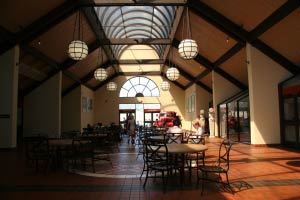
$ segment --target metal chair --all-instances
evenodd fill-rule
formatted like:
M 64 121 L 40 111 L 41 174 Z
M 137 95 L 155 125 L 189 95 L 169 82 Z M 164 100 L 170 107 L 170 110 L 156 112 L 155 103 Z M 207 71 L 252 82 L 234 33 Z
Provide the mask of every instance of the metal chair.
M 207 165 L 199 166 L 199 168 L 202 174 L 201 178 L 198 177 L 198 182 L 200 178 L 201 180 L 202 178 L 202 184 L 201 195 L 203 194 L 204 182 L 204 180 L 207 180 L 220 183 L 224 185 L 223 186 L 227 188 L 233 193 L 233 191 L 231 187 L 229 182 L 228 175 L 230 160 L 230 151 L 234 143 L 230 141 L 226 140 L 225 140 L 220 144 L 219 151 L 219 155 L 217 160 L 215 164 L 213 165 Z M 217 179 L 209 178 L 208 177 L 208 173 L 214 173 L 218 174 L 218 175 Z M 222 182 L 221 174 L 225 174 L 226 176 L 226 182 Z
M 201 152 L 197 153 L 190 153 L 186 155 L 186 159 L 187 165 L 189 169 L 189 176 L 191 179 L 192 172 L 192 168 L 196 168 L 197 170 L 197 178 L 198 176 L 198 161 L 201 160 L 202 160 L 202 165 L 204 165 L 205 152 Z M 201 144 L 205 145 L 205 137 L 204 137 L 201 135 L 189 135 L 188 138 L 188 143 L 193 144 Z M 196 167 L 193 167 L 192 164 L 193 160 L 196 164 Z
M 30 162 L 35 165 L 36 172 L 39 172 L 40 167 L 43 167 L 44 173 L 46 173 L 49 167 L 53 157 L 49 149 L 49 147 L 48 138 L 43 136 L 31 136 L 33 137 L 28 137 L 24 138 L 25 144 L 26 163 L 28 164 Z M 43 164 L 42 166 L 40 165 Z
M 157 143 L 156 141 L 146 140 L 145 141 L 145 152 L 144 156 L 146 167 L 146 177 L 143 186 L 145 188 L 148 178 L 156 178 L 158 177 L 162 178 L 163 182 L 163 187 L 164 191 L 165 191 L 167 183 L 168 183 L 168 177 L 171 171 L 174 167 L 169 163 L 168 151 L 167 147 L 165 143 Z M 152 177 L 151 174 L 155 174 Z

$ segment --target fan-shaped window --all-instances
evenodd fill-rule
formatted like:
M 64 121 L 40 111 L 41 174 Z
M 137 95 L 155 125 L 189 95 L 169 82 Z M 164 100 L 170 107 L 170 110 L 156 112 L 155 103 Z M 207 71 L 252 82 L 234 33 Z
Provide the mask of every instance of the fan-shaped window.
M 122 87 L 119 94 L 119 97 L 156 97 L 160 95 L 159 90 L 159 89 L 155 83 L 150 79 L 145 77 L 133 77 L 125 82 Z

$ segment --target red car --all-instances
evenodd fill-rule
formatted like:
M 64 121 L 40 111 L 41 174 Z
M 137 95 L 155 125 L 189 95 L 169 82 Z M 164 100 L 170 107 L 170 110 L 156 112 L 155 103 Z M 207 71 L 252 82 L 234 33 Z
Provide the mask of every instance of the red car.
M 154 126 L 159 127 L 165 127 L 163 126 L 172 127 L 173 125 L 173 121 L 176 117 L 176 112 L 172 111 L 168 111 L 166 112 L 162 112 L 159 114 L 159 118 L 155 123 L 154 121 Z

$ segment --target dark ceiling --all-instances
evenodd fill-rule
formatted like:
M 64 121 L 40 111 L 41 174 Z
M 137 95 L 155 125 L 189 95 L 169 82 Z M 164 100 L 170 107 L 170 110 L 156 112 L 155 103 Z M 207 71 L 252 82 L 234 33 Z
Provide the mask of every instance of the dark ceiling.
M 300 0 L 253 0 L 249 1 L 231 0 L 204 0 L 200 1 L 194 0 L 145 0 L 125 1 L 117 0 L 113 1 L 103 0 L 60 0 L 44 1 L 30 0 L 26 1 L 10 0 L 0 1 L 0 55 L 16 45 L 20 44 L 19 81 L 19 95 L 24 96 L 33 90 L 45 81 L 60 71 L 63 72 L 62 88 L 64 95 L 82 84 L 95 91 L 117 76 L 130 75 L 158 75 L 165 76 L 168 66 L 176 66 L 180 72 L 181 77 L 173 83 L 184 90 L 195 83 L 212 94 L 212 71 L 219 74 L 242 90 L 248 89 L 248 83 L 246 49 L 247 42 L 259 50 L 293 74 L 300 74 L 300 56 L 299 50 L 300 42 Z M 67 54 L 68 45 L 73 37 L 74 23 L 79 12 L 84 16 L 82 21 L 84 40 L 89 48 L 89 55 L 83 61 L 75 61 L 69 58 Z M 192 60 L 183 60 L 177 52 L 178 46 L 183 37 L 183 32 L 186 28 L 185 15 L 186 8 L 189 8 L 189 19 L 191 26 L 192 39 L 196 40 L 198 45 L 198 55 Z M 152 60 L 119 60 L 119 55 L 123 49 L 132 44 L 140 45 L 145 44 L 150 45 L 159 53 L 160 59 Z M 127 18 L 131 16 L 130 6 L 135 6 L 139 9 L 147 8 L 147 15 L 153 15 L 152 19 L 148 17 L 144 23 L 141 19 L 138 25 L 144 29 L 135 35 L 136 30 L 123 27 Z M 118 65 L 127 63 L 134 64 L 156 63 L 161 65 L 161 72 L 133 73 L 119 72 Z M 109 76 L 103 83 L 94 79 L 94 70 L 100 67 L 106 68 Z M 109 17 L 105 20 L 98 17 L 110 9 L 114 9 L 113 13 L 118 17 L 111 23 Z M 115 23 L 119 29 L 112 34 L 108 31 L 107 20 L 111 24 L 110 31 Z M 99 65 L 99 47 L 105 52 L 103 60 Z M 141 37 L 144 32 L 150 36 Z M 152 20 L 158 16 L 164 16 L 156 20 Z M 158 20 L 162 24 L 154 24 Z M 172 9 L 166 10 L 165 5 Z M 147 25 L 150 20 L 152 27 Z M 160 19 L 166 17 L 166 22 Z M 116 23 L 121 19 L 122 23 Z

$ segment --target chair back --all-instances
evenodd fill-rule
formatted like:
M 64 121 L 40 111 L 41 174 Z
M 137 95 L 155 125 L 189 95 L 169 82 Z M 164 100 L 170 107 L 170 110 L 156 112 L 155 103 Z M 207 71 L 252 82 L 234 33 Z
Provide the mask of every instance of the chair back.
M 28 137 L 24 138 L 25 144 L 25 151 L 27 159 L 32 159 L 37 156 L 44 154 L 48 154 L 49 152 L 49 147 L 48 138 L 44 136 L 31 136 L 33 137 Z
M 181 143 L 183 139 L 183 133 L 167 133 L 166 136 L 166 140 L 168 144 L 175 143 Z
M 205 137 L 201 135 L 189 135 L 188 138 L 188 143 L 195 144 L 201 144 L 205 145 Z
M 166 165 L 168 161 L 168 150 L 166 144 L 162 143 L 158 143 L 157 141 L 149 140 L 151 139 L 147 139 L 144 141 L 144 145 L 145 151 L 144 158 L 147 166 L 150 167 L 158 164 L 162 164 Z
M 232 147 L 233 143 L 234 144 L 233 142 L 228 140 L 225 140 L 220 144 L 219 151 L 218 166 L 222 167 L 223 170 L 227 172 L 229 170 L 230 158 L 230 151 Z

